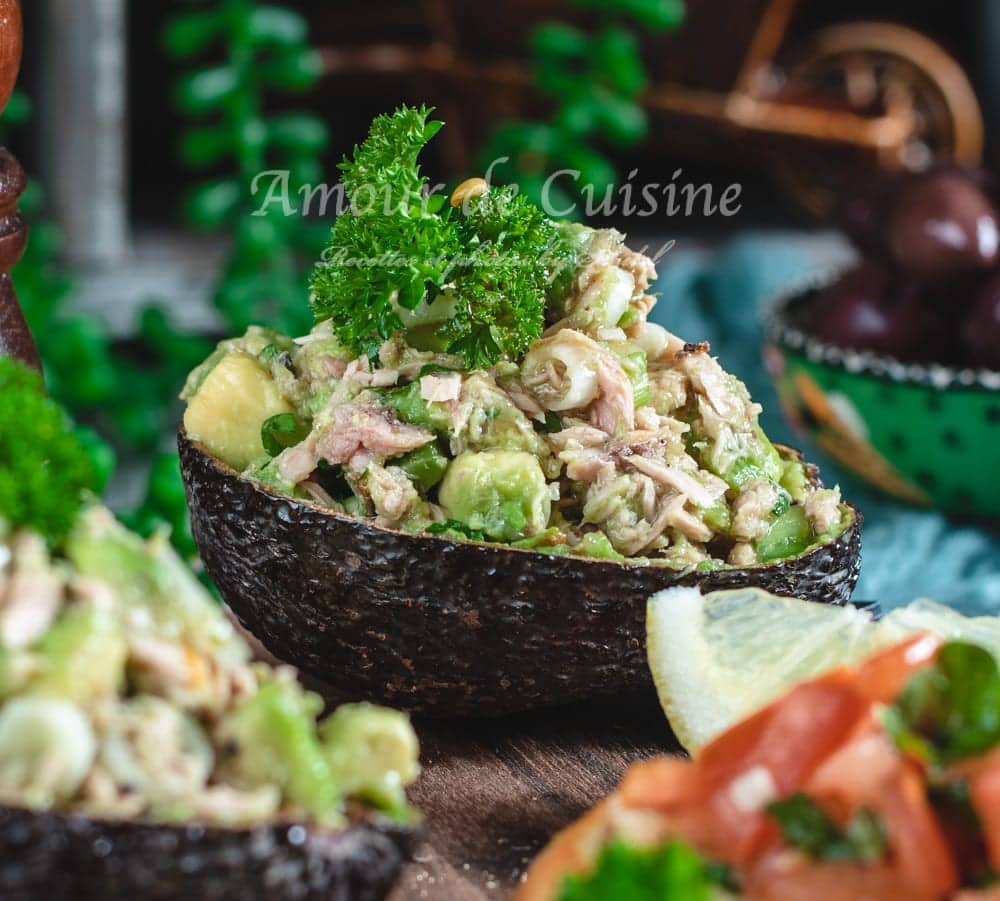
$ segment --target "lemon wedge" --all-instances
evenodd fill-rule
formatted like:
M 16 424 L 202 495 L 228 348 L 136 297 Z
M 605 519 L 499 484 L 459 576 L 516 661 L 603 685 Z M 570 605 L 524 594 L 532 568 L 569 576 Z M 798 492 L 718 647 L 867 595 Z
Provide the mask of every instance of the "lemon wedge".
M 754 587 L 702 595 L 697 588 L 673 588 L 655 594 L 647 604 L 647 649 L 649 665 L 662 706 L 679 742 L 692 754 L 724 730 L 774 700 L 796 683 L 842 665 L 855 665 L 875 651 L 915 633 L 930 632 L 946 640 L 959 639 L 980 645 L 1000 656 L 1000 617 L 966 617 L 941 604 L 923 599 L 896 610 L 876 622 L 868 611 L 775 596 Z

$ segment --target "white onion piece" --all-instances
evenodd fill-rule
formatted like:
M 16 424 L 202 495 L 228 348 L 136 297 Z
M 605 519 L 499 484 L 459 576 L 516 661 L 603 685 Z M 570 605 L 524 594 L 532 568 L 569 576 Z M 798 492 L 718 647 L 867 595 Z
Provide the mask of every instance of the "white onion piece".
M 91 768 L 96 752 L 96 740 L 88 717 L 73 702 L 52 698 L 18 698 L 7 703 L 0 712 L 0 795 L 8 802 L 44 808 L 71 797 L 76 793 Z
M 649 360 L 658 360 L 671 344 L 671 335 L 666 329 L 656 323 L 644 322 L 637 331 L 633 340 L 646 354 Z
M 211 746 L 198 723 L 191 717 L 162 700 L 152 696 L 142 696 L 124 704 L 110 725 L 101 747 L 101 762 L 119 786 L 126 786 L 153 800 L 190 797 L 203 789 L 214 767 L 214 754 Z
M 597 371 L 597 364 L 604 352 L 600 345 L 581 333 L 565 328 L 552 337 L 536 342 L 526 356 L 522 366 L 523 382 L 545 410 L 562 411 L 584 408 L 597 398 L 600 389 Z

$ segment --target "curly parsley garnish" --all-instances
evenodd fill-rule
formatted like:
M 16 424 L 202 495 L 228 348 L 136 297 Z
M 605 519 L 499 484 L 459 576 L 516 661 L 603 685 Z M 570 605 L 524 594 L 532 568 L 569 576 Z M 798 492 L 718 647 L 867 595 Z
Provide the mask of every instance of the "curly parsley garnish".
M 42 535 L 54 546 L 59 544 L 74 524 L 84 491 L 95 487 L 97 474 L 91 457 L 83 443 L 71 430 L 72 426 L 62 408 L 44 395 L 41 377 L 22 364 L 8 358 L 0 358 L 0 481 L 0 522 L 8 526 L 28 528 Z
M 415 311 L 443 296 L 451 302 L 452 313 L 435 331 L 446 352 L 463 355 L 468 368 L 481 368 L 522 354 L 543 329 L 545 298 L 558 275 L 574 264 L 574 252 L 557 225 L 512 188 L 496 188 L 456 209 L 446 205 L 441 195 L 429 195 L 417 161 L 420 151 L 444 123 L 428 120 L 430 109 L 404 107 L 374 120 L 368 138 L 340 166 L 349 207 L 333 224 L 330 242 L 311 279 L 312 307 L 317 320 L 330 319 L 336 337 L 353 352 L 375 358 L 382 343 L 404 328 L 400 310 Z

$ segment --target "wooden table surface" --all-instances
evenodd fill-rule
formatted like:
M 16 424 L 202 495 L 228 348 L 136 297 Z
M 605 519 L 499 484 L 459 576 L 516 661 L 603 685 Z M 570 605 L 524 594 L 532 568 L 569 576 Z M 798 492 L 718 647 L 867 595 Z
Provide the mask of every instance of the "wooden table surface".
M 391 901 L 430 899 L 445 901 L 481 901 L 506 898 L 520 880 L 528 864 L 550 836 L 615 787 L 629 762 L 661 753 L 679 750 L 654 696 L 607 701 L 492 720 L 415 721 L 422 744 L 423 774 L 409 795 L 426 819 L 427 839 L 391 896 Z

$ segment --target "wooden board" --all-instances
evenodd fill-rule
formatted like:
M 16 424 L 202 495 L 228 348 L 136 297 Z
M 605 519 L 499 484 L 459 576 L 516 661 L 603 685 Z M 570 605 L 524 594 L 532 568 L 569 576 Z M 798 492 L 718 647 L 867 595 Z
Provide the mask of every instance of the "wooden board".
M 629 762 L 661 753 L 679 750 L 654 696 L 639 699 L 607 701 L 492 720 L 416 721 L 422 744 L 423 774 L 410 796 L 424 814 L 428 837 L 392 895 L 391 901 L 438 899 L 449 901 L 488 901 L 507 897 L 520 880 L 528 864 L 549 837 L 614 788 Z

